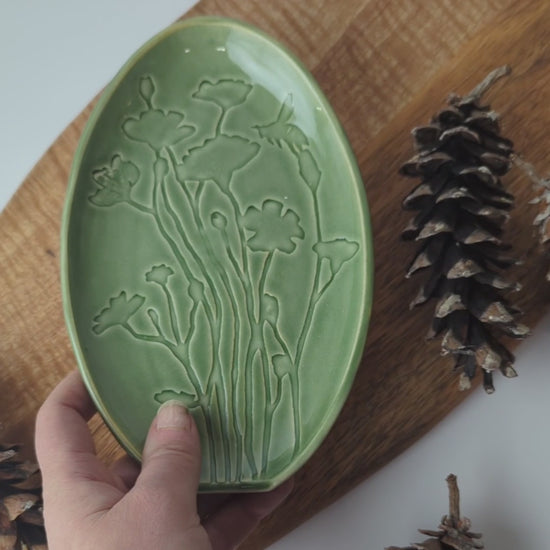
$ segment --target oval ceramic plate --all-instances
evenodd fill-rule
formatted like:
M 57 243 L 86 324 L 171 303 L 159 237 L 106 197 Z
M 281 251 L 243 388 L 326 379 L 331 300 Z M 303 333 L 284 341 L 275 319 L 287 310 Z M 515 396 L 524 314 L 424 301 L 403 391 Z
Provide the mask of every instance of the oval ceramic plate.
M 63 227 L 63 284 L 66 320 L 85 382 L 107 424 L 130 454 L 139 458 L 149 424 L 160 404 L 173 398 L 185 402 L 199 426 L 203 448 L 202 491 L 266 490 L 280 483 L 305 462 L 330 429 L 349 391 L 364 344 L 371 300 L 372 278 L 371 238 L 364 189 L 354 158 L 332 110 L 310 74 L 286 50 L 258 30 L 233 20 L 197 17 L 170 27 L 137 51 L 106 89 L 85 128 L 72 168 Z

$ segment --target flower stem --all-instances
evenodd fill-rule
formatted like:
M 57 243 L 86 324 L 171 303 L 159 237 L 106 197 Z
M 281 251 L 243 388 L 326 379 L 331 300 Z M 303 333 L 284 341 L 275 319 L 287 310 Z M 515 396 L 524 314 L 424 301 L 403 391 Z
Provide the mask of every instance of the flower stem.
M 269 447 L 271 439 L 271 435 L 274 409 L 273 409 L 271 385 L 269 367 L 269 360 L 264 346 L 260 351 L 260 356 L 262 364 L 262 368 L 264 381 L 264 385 L 266 393 L 266 412 L 264 422 L 264 428 L 262 438 L 262 453 L 261 472 L 265 472 L 268 465 Z
M 240 321 L 238 313 L 238 307 L 233 295 L 228 277 L 223 267 L 217 259 L 215 252 L 207 234 L 197 206 L 203 187 L 203 183 L 199 183 L 195 201 L 185 183 L 180 180 L 176 171 L 177 161 L 172 150 L 167 147 L 175 178 L 180 184 L 192 213 L 193 219 L 203 244 L 211 261 L 216 268 L 226 294 L 229 300 L 233 318 L 236 324 L 234 331 L 235 335 L 233 339 L 232 352 L 232 364 L 231 383 L 227 382 L 220 355 L 221 351 L 221 337 L 222 323 L 219 317 L 224 307 L 212 280 L 210 288 L 215 300 L 218 314 L 216 321 L 217 338 L 214 346 L 215 362 L 220 374 L 222 382 L 224 417 L 224 427 L 228 435 L 233 431 L 235 441 L 239 441 L 241 435 L 237 421 L 238 408 L 234 402 L 235 380 L 233 373 L 236 369 L 236 364 L 238 360 L 238 336 L 240 332 Z M 182 238 L 187 239 L 180 221 L 170 207 L 171 215 Z M 227 454 L 230 455 L 230 445 L 228 439 L 224 438 Z M 206 270 L 201 260 L 201 270 Z M 230 472 L 225 473 L 230 477 Z M 165 203 L 169 199 L 165 197 Z
M 288 346 L 282 337 L 276 324 L 274 324 L 268 321 L 268 323 L 272 330 L 274 336 L 278 343 L 281 347 L 284 353 L 290 358 L 291 358 L 291 356 L 290 351 Z
M 208 411 L 203 409 L 203 413 L 208 434 L 210 435 L 209 440 L 208 452 L 210 457 L 210 475 L 212 482 L 216 483 L 217 479 L 217 464 L 215 444 L 213 434 L 215 433 L 213 424 L 212 419 Z
M 250 274 L 246 244 L 246 237 L 242 226 L 239 221 L 241 215 L 240 208 L 233 194 L 215 182 L 221 193 L 226 196 L 232 205 L 234 221 L 238 231 L 241 253 L 241 267 L 231 251 L 226 231 L 224 231 L 226 251 L 241 283 L 245 296 L 247 316 L 251 334 L 249 339 L 245 356 L 244 379 L 245 390 L 244 417 L 244 429 L 245 451 L 246 457 L 252 472 L 252 478 L 258 477 L 253 450 L 252 431 L 253 427 L 252 416 L 252 401 L 251 397 L 253 392 L 252 373 L 252 363 L 256 353 L 259 349 L 254 337 L 258 329 L 258 323 L 255 317 L 255 310 L 253 288 Z
M 188 353 L 186 353 L 184 357 L 178 351 L 178 347 L 166 339 L 162 334 L 154 335 L 149 335 L 136 332 L 129 323 L 124 323 L 122 326 L 136 339 L 141 341 L 157 343 L 165 346 L 179 362 L 183 365 L 195 392 L 199 397 L 204 394 L 202 386 L 196 373 L 190 364 Z
M 263 265 L 259 282 L 258 291 L 259 316 L 262 339 L 261 356 L 263 369 L 264 385 L 266 393 L 266 397 L 267 411 L 262 439 L 262 460 L 261 471 L 265 472 L 268 464 L 269 446 L 272 435 L 272 426 L 274 409 L 272 409 L 272 392 L 269 368 L 269 358 L 267 357 L 265 335 L 263 329 L 263 313 L 261 310 L 262 298 L 264 294 L 266 279 L 272 263 L 274 251 L 270 251 L 266 255 Z
M 230 304 L 232 315 L 234 321 L 231 364 L 231 381 L 228 383 L 225 376 L 225 371 L 222 367 L 220 359 L 219 364 L 224 392 L 225 403 L 224 408 L 227 415 L 224 419 L 231 425 L 235 441 L 240 442 L 242 435 L 239 428 L 237 420 L 238 414 L 238 406 L 235 397 L 238 373 L 239 347 L 239 342 L 241 329 L 238 308 L 230 283 L 224 268 L 218 260 L 203 223 L 198 210 L 198 203 L 203 187 L 202 181 L 198 188 L 195 201 L 193 199 L 187 189 L 184 187 L 185 194 L 191 207 L 195 223 L 197 226 L 204 245 L 208 252 L 209 256 L 217 271 Z M 241 454 L 240 449 L 236 452 L 238 465 L 237 472 L 240 471 Z M 229 433 L 228 426 L 225 426 Z
M 167 285 L 163 284 L 161 286 L 164 292 L 168 305 L 170 317 L 172 333 L 177 344 L 181 342 L 181 338 L 177 316 L 174 303 L 173 298 Z
M 293 362 L 294 368 L 289 374 L 292 391 L 292 402 L 294 413 L 294 423 L 295 439 L 294 454 L 298 451 L 301 441 L 301 416 L 299 383 L 299 370 L 301 358 L 306 340 L 310 330 L 313 317 L 319 297 L 319 288 L 322 260 L 317 254 L 315 267 L 314 278 L 309 297 L 306 316 L 297 342 L 296 351 Z M 316 242 L 321 242 L 322 238 L 320 216 L 320 212 L 318 200 L 317 191 L 311 189 L 313 204 L 315 214 Z
M 133 200 L 134 199 L 128 199 L 127 203 L 136 209 L 142 212 L 150 215 L 154 215 L 154 210 L 151 208 L 138 202 Z
M 194 301 L 192 308 L 189 314 L 189 324 L 187 333 L 184 339 L 184 345 L 189 346 L 191 340 L 196 328 L 196 317 L 199 305 L 199 301 Z
M 161 335 L 150 335 L 139 333 L 133 329 L 133 327 L 127 322 L 121 325 L 136 339 L 147 342 L 150 342 L 162 344 L 169 347 L 169 342 Z
M 195 253 L 178 221 L 174 220 L 175 214 L 171 208 L 166 192 L 161 182 L 155 177 L 153 193 L 153 215 L 161 234 L 170 247 L 189 282 L 195 279 L 195 278 L 180 251 L 174 239 L 170 236 L 163 223 L 158 208 L 158 193 L 159 187 L 165 203 L 165 206 L 176 225 L 178 232 L 182 238 L 185 246 L 191 255 Z M 218 344 L 216 336 L 214 316 L 210 305 L 206 297 L 202 301 L 205 312 L 207 317 L 214 349 L 216 349 Z M 211 372 L 206 383 L 206 389 L 204 393 L 201 388 L 201 394 L 208 394 L 212 389 Z M 206 279 L 206 283 L 212 285 L 212 283 L 209 279 L 202 263 L 198 262 L 199 267 Z M 216 438 L 214 432 L 210 431 L 210 444 L 213 445 Z M 188 373 L 196 377 L 196 374 L 190 364 L 188 366 Z M 177 357 L 179 356 L 174 353 L 176 349 L 173 345 L 171 351 Z M 223 439 L 223 434 L 220 433 L 218 438 Z M 157 155 L 157 159 L 161 159 L 160 155 Z M 217 295 L 213 293 L 214 299 Z M 208 417 L 206 411 L 204 416 Z M 187 348 L 185 353 L 188 354 Z
M 199 267 L 199 268 L 214 299 L 215 310 L 214 313 L 217 319 L 221 313 L 221 303 L 214 284 L 209 275 L 204 263 L 199 255 L 190 241 L 180 220 L 177 214 L 172 207 L 165 186 L 161 185 L 161 190 L 165 206 L 168 213 L 174 224 L 179 235 L 183 242 L 185 247 Z
M 264 296 L 265 290 L 265 284 L 268 273 L 270 269 L 274 254 L 274 251 L 270 251 L 266 256 L 264 261 L 260 278 L 259 282 L 258 295 L 258 303 L 261 304 L 262 297 Z M 261 320 L 262 316 L 260 311 L 259 317 Z
M 221 114 L 216 125 L 215 132 L 216 136 L 219 136 L 221 133 L 221 129 L 222 123 L 227 111 L 222 107 L 221 108 Z

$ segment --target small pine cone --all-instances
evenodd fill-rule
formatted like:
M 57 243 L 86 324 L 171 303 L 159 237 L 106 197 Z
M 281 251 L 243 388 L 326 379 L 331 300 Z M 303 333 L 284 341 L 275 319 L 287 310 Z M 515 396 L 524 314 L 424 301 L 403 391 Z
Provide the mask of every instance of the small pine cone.
M 19 447 L 15 445 L 6 445 L 0 444 L 0 549 L 5 550 L 47 550 L 42 512 L 40 490 L 41 481 L 37 464 L 19 459 Z
M 537 226 L 538 234 L 538 240 L 545 252 L 546 257 L 550 258 L 550 176 L 543 178 L 538 175 L 533 165 L 525 161 L 515 154 L 513 160 L 518 167 L 523 170 L 532 182 L 537 196 L 529 202 L 540 205 L 538 214 L 533 221 L 533 225 Z M 550 268 L 546 276 L 546 280 L 550 281 Z
M 471 521 L 467 518 L 460 518 L 459 493 L 456 475 L 450 474 L 447 478 L 447 482 L 449 490 L 449 515 L 443 517 L 438 531 L 426 530 L 419 529 L 419 533 L 432 537 L 421 543 L 413 544 L 405 548 L 391 547 L 385 549 L 387 550 L 480 550 L 484 549 L 484 545 L 481 539 L 482 535 L 477 533 L 470 532 Z
M 419 212 L 403 232 L 403 239 L 419 241 L 420 248 L 407 270 L 407 277 L 429 267 L 431 273 L 410 307 L 422 304 L 433 298 L 438 299 L 429 338 L 442 335 L 442 354 L 452 354 L 455 358 L 455 369 L 461 371 L 459 388 L 469 388 L 478 368 L 482 368 L 485 391 L 494 392 L 492 373 L 498 369 L 507 377 L 517 376 L 513 368 L 514 356 L 497 339 L 498 332 L 518 339 L 528 335 L 528 328 L 516 322 L 518 311 L 502 295 L 502 291 L 517 290 L 520 286 L 500 278 L 498 271 L 513 266 L 517 262 L 506 253 L 510 247 L 502 242 L 502 228 L 513 205 L 513 196 L 505 191 L 499 178 L 510 169 L 513 143 L 501 136 L 497 113 L 480 104 L 480 95 L 506 71 L 501 69 L 494 72 L 470 94 L 464 97 L 451 96 L 448 106 L 433 118 L 429 125 L 417 128 L 412 131 L 417 154 L 402 166 L 400 174 L 422 180 L 403 201 L 403 208 Z

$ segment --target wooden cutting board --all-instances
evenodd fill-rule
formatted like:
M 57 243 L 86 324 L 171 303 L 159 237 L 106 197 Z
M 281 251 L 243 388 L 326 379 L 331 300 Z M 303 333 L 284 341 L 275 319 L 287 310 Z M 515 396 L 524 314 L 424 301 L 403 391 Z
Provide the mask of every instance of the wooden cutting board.
M 348 135 L 362 171 L 372 214 L 376 263 L 375 300 L 368 340 L 361 366 L 345 408 L 323 445 L 297 476 L 294 494 L 243 546 L 248 549 L 263 548 L 357 485 L 421 437 L 467 396 L 456 391 L 456 380 L 446 359 L 439 357 L 438 344 L 423 341 L 432 313 L 431 306 L 409 312 L 410 296 L 416 292 L 418 280 L 404 281 L 403 270 L 415 247 L 400 241 L 399 234 L 408 219 L 399 204 L 412 184 L 396 174 L 399 167 L 412 153 L 410 128 L 426 122 L 443 104 L 449 92 L 468 93 L 492 68 L 506 63 L 513 67 L 513 74 L 496 85 L 487 96 L 494 108 L 502 114 L 503 133 L 515 141 L 517 149 L 544 173 L 549 173 L 550 115 L 550 5 L 545 0 L 517 2 L 510 0 L 463 0 L 459 2 L 387 0 L 273 0 L 203 0 L 190 14 L 219 14 L 243 19 L 264 29 L 292 49 L 312 71 L 334 107 Z M 62 317 L 58 263 L 60 218 L 70 163 L 80 134 L 90 112 L 89 106 L 63 133 L 41 159 L 0 216 L 0 379 L 1 383 L 0 420 L 4 425 L 3 439 L 22 441 L 31 448 L 35 412 L 49 391 L 75 364 Z M 549 307 L 550 286 L 543 281 L 547 263 L 533 247 L 531 188 L 524 176 L 514 171 L 504 179 L 518 202 L 506 234 L 524 263 L 511 274 L 524 284 L 517 301 L 526 313 L 524 321 L 533 327 Z M 108 462 L 122 452 L 98 418 L 91 422 L 101 454 Z M 515 383 L 497 376 L 496 386 Z

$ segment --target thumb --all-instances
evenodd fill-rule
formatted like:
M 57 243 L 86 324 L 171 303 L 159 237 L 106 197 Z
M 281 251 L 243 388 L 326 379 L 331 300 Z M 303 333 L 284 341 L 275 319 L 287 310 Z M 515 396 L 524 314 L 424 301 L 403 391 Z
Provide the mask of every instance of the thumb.
M 181 517 L 193 517 L 197 514 L 196 503 L 200 474 L 201 459 L 199 435 L 194 420 L 182 403 L 177 401 L 170 401 L 161 405 L 150 428 L 143 451 L 142 469 L 134 488 L 141 491 L 154 495 L 162 494 L 165 501 Z

